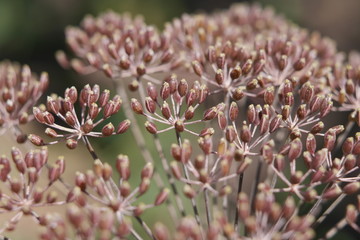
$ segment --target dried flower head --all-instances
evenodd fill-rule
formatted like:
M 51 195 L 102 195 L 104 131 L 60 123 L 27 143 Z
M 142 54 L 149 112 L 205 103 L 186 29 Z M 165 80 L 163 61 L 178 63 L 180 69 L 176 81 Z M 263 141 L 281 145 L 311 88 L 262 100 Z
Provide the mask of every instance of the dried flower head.
M 49 126 L 45 131 L 47 135 L 53 138 L 61 138 L 66 144 L 69 149 L 74 149 L 81 138 L 87 141 L 85 137 L 106 137 L 112 135 L 124 133 L 130 126 L 130 120 L 124 120 L 115 128 L 111 122 L 104 125 L 100 131 L 94 130 L 97 126 L 118 112 L 121 106 L 122 102 L 121 98 L 117 95 L 110 99 L 110 90 L 101 91 L 98 85 L 94 85 L 92 88 L 87 84 L 79 93 L 75 87 L 68 88 L 65 92 L 64 98 L 55 96 L 48 96 L 46 107 L 43 105 L 33 108 L 33 113 L 36 119 L 40 123 Z M 32 134 L 28 136 L 32 143 L 38 146 L 49 144 L 56 144 L 58 140 L 46 144 L 39 136 Z M 77 114 L 75 105 L 76 101 L 80 106 L 80 114 Z M 57 124 L 58 119 L 64 124 Z M 59 130 L 63 133 L 58 133 Z
M 147 209 L 159 205 L 165 201 L 167 197 L 168 191 L 167 189 L 162 190 L 156 199 L 153 204 L 146 205 L 141 203 L 137 206 L 133 204 L 140 196 L 146 193 L 150 186 L 151 179 L 153 175 L 154 167 L 150 164 L 145 165 L 141 172 L 141 181 L 138 187 L 132 189 L 128 181 L 130 177 L 130 163 L 129 158 L 125 155 L 118 155 L 116 162 L 116 169 L 121 179 L 119 187 L 112 178 L 113 170 L 112 168 L 108 163 L 102 164 L 100 160 L 94 161 L 93 170 L 90 170 L 85 173 L 77 172 L 75 180 L 76 187 L 68 194 L 68 201 L 75 201 L 79 206 L 83 207 L 89 204 L 86 197 L 115 211 L 120 219 L 124 216 L 139 216 Z
M 113 239 L 114 237 L 125 238 L 133 231 L 132 223 L 129 218 L 122 218 L 120 222 L 119 219 L 114 212 L 108 209 L 93 206 L 88 208 L 82 208 L 74 204 L 68 206 L 66 213 L 66 220 L 59 216 L 52 213 L 49 213 L 40 217 L 44 227 L 39 239 L 48 240 L 55 239 L 60 240 L 76 238 L 83 239 L 97 239 L 99 238 L 104 240 Z
M 82 22 L 80 27 L 68 27 L 66 31 L 67 42 L 76 57 L 70 63 L 63 52 L 59 51 L 57 54 L 57 58 L 60 64 L 65 67 L 71 66 L 78 72 L 83 74 L 99 70 L 104 72 L 109 78 L 116 78 L 137 77 L 158 72 L 167 72 L 179 64 L 180 59 L 174 58 L 174 51 L 171 46 L 169 37 L 165 34 L 160 34 L 155 27 L 146 25 L 141 17 L 137 17 L 133 18 L 128 14 L 120 15 L 110 11 L 96 17 L 90 16 L 86 16 Z
M 328 73 L 327 76 L 327 83 L 324 87 L 325 91 L 333 94 L 333 100 L 339 104 L 335 109 L 339 111 L 343 111 L 350 112 L 350 120 L 354 122 L 360 127 L 360 88 L 359 84 L 360 80 L 360 54 L 356 52 L 350 52 L 348 62 L 346 63 L 343 58 L 338 57 L 334 65 L 333 69 L 329 70 L 333 72 L 332 74 Z
M 146 128 L 151 134 L 156 134 L 168 131 L 172 129 L 179 133 L 185 131 L 198 136 L 199 133 L 194 132 L 188 127 L 194 124 L 207 121 L 214 119 L 224 106 L 221 103 L 204 112 L 203 118 L 198 120 L 192 120 L 195 115 L 195 112 L 206 99 L 208 94 L 208 89 L 206 85 L 202 85 L 196 80 L 190 87 L 188 81 L 184 79 L 178 80 L 176 75 L 173 74 L 165 80 L 159 90 L 156 89 L 156 86 L 149 82 L 146 89 L 147 91 L 147 95 L 144 100 L 145 109 L 138 99 L 131 99 L 131 107 L 134 113 L 146 116 L 148 120 L 144 123 Z M 166 128 L 159 130 L 155 124 L 165 124 Z
M 0 102 L 0 129 L 2 133 L 9 129 L 14 129 L 18 142 L 22 142 L 26 140 L 23 136 L 18 126 L 27 123 L 33 119 L 33 115 L 28 112 L 35 105 L 37 101 L 48 87 L 48 75 L 44 71 L 39 78 L 31 72 L 30 68 L 26 65 L 22 66 L 18 65 L 20 64 L 4 61 L 0 63 L 0 93 L 1 97 Z
M 117 185 L 113 178 L 113 169 L 108 163 L 102 164 L 99 159 L 94 161 L 93 168 L 85 173 L 77 172 L 75 180 L 75 188 L 69 194 L 67 198 L 67 202 L 74 202 L 81 210 L 86 212 L 91 211 L 95 211 L 97 208 L 106 213 L 107 224 L 105 230 L 112 232 L 115 231 L 115 235 L 119 234 L 123 227 L 132 228 L 126 219 L 130 217 L 136 219 L 144 228 L 151 237 L 151 232 L 146 224 L 140 217 L 144 211 L 164 203 L 168 199 L 169 191 L 167 188 L 161 190 L 154 200 L 153 204 L 145 204 L 139 201 L 141 198 L 149 189 L 154 170 L 153 164 L 146 164 L 141 172 L 141 179 L 140 184 L 133 189 L 128 181 L 130 177 L 130 159 L 125 155 L 118 155 L 116 162 L 116 170 L 120 177 L 120 181 Z M 81 225 L 81 222 L 75 217 L 70 221 L 74 224 Z M 114 221 L 119 223 L 119 228 L 114 229 L 113 225 Z M 98 223 L 93 222 L 91 228 L 96 228 Z M 75 210 L 79 212 L 78 208 L 73 207 L 68 211 Z M 126 230 L 126 234 L 121 232 L 122 237 L 130 233 Z M 85 229 L 89 231 L 93 231 L 96 229 Z
M 38 207 L 62 205 L 66 203 L 64 200 L 60 200 L 57 191 L 51 188 L 59 179 L 65 170 L 65 163 L 63 157 L 58 158 L 52 166 L 46 167 L 48 160 L 48 152 L 46 146 L 40 149 L 28 151 L 24 156 L 19 149 L 13 147 L 11 152 L 12 164 L 9 159 L 5 156 L 0 157 L 0 179 L 2 183 L 2 186 L 0 198 L 0 213 L 13 213 L 15 214 L 9 221 L 5 223 L 0 230 L 0 235 L 5 231 L 11 231 L 15 229 L 16 225 L 23 216 L 31 216 L 35 221 L 37 223 L 41 224 L 40 221 L 39 216 L 36 210 Z M 47 175 L 47 181 L 42 184 L 40 180 L 42 175 L 44 175 L 44 170 Z M 15 168 L 12 169 L 11 165 L 15 165 Z

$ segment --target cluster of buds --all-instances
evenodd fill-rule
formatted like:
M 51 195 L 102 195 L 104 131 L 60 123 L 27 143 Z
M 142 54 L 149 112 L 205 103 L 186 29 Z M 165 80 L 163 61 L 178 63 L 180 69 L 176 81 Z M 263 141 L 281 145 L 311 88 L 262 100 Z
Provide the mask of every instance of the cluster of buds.
M 48 96 L 46 106 L 34 107 L 33 112 L 35 119 L 40 123 L 48 126 L 45 131 L 46 135 L 55 138 L 60 138 L 65 141 L 68 148 L 72 149 L 76 148 L 78 141 L 83 138 L 90 137 L 105 137 L 117 134 L 122 134 L 130 127 L 130 120 L 125 120 L 119 123 L 116 129 L 111 122 L 104 125 L 100 131 L 96 131 L 95 128 L 120 110 L 122 102 L 121 98 L 117 95 L 110 99 L 110 90 L 104 90 L 102 93 L 98 85 L 94 85 L 92 88 L 87 84 L 79 93 L 74 86 L 65 90 L 64 98 L 55 96 Z M 29 134 L 29 140 L 37 146 L 56 143 L 60 141 L 58 140 L 49 143 L 45 143 L 42 138 L 33 134 Z M 75 104 L 77 101 L 80 106 L 80 116 L 76 113 Z M 58 124 L 57 121 L 63 122 L 65 124 Z
M 251 164 L 252 160 L 246 157 L 238 150 L 236 150 L 235 144 L 229 143 L 223 138 L 218 142 L 217 146 L 213 147 L 213 141 L 209 134 L 198 139 L 198 143 L 203 153 L 198 155 L 193 160 L 191 157 L 193 151 L 191 143 L 189 140 L 185 139 L 181 146 L 174 144 L 171 147 L 172 156 L 176 160 L 170 163 L 171 170 L 175 178 L 185 183 L 183 191 L 186 197 L 193 198 L 198 194 L 207 190 L 215 197 L 222 197 L 232 193 L 232 188 L 227 181 L 236 177 L 245 171 L 247 167 Z M 180 168 L 179 164 L 183 165 L 187 172 L 191 173 L 191 178 L 185 177 Z M 236 163 L 236 171 L 231 171 L 231 168 L 234 167 L 234 160 Z M 194 189 L 196 185 L 199 189 Z
M 0 63 L 0 129 L 1 133 L 5 132 L 7 129 L 11 129 L 15 130 L 17 141 L 20 143 L 24 142 L 26 138 L 17 127 L 21 124 L 25 124 L 33 119 L 32 114 L 28 112 L 34 105 L 48 87 L 48 76 L 45 72 L 41 74 L 39 78 L 35 76 L 27 65 L 21 66 L 15 63 L 5 61 Z
M 225 107 L 221 104 L 206 111 L 202 119 L 192 120 L 194 118 L 196 109 L 205 101 L 208 94 L 208 88 L 197 81 L 195 81 L 190 88 L 188 81 L 184 79 L 178 80 L 176 75 L 170 75 L 163 83 L 159 91 L 157 90 L 155 85 L 149 82 L 147 86 L 147 95 L 144 100 L 145 111 L 143 106 L 140 101 L 134 98 L 131 101 L 131 109 L 137 114 L 143 115 L 147 117 L 148 121 L 145 122 L 146 129 L 152 134 L 156 134 L 168 131 L 174 128 L 176 132 L 188 132 L 196 136 L 200 135 L 189 129 L 189 126 L 215 118 L 219 108 Z M 167 126 L 166 128 L 159 130 L 154 122 Z
M 207 229 L 197 226 L 196 219 L 192 217 L 188 216 L 180 219 L 176 229 L 177 230 L 170 234 L 170 232 L 166 226 L 160 222 L 155 223 L 153 232 L 156 239 L 163 240 L 168 240 L 172 239 L 181 240 L 192 239 L 196 240 L 205 239 L 212 240 L 235 239 L 240 239 L 240 235 L 235 231 L 234 226 L 228 218 L 223 214 L 218 211 L 214 211 L 214 219 L 209 226 L 209 228 Z
M 5 156 L 0 157 L 0 179 L 2 186 L 0 197 L 0 213 L 14 213 L 14 215 L 0 230 L 0 234 L 5 231 L 10 231 L 15 229 L 16 225 L 23 216 L 30 216 L 38 223 L 40 222 L 36 208 L 47 206 L 53 206 L 65 204 L 66 202 L 59 199 L 57 191 L 50 188 L 57 182 L 65 170 L 65 163 L 62 157 L 58 158 L 53 165 L 46 167 L 48 160 L 48 153 L 47 148 L 44 147 L 38 150 L 32 150 L 23 155 L 20 150 L 14 147 L 11 152 L 11 158 L 13 163 Z M 40 181 L 44 171 L 47 171 L 47 180 L 44 185 Z M 12 169 L 12 165 L 14 165 L 15 169 Z
M 314 238 L 315 234 L 314 230 L 311 227 L 315 219 L 313 215 L 297 216 L 297 206 L 295 200 L 290 196 L 285 199 L 284 203 L 281 204 L 275 200 L 275 196 L 272 194 L 270 186 L 263 184 L 259 184 L 259 191 L 255 197 L 253 203 L 251 203 L 248 195 L 244 193 L 240 193 L 237 200 L 238 214 L 241 220 L 244 224 L 249 237 L 252 239 L 260 239 L 264 238 L 275 239 L 292 239 L 297 240 L 304 239 L 309 240 Z
M 131 233 L 132 229 L 132 223 L 130 218 L 122 218 L 120 223 L 114 212 L 109 209 L 93 206 L 90 208 L 81 208 L 75 204 L 71 204 L 67 207 L 66 216 L 66 220 L 59 216 L 53 213 L 49 213 L 39 217 L 41 224 L 44 227 L 39 239 L 46 240 L 50 240 L 54 239 L 59 240 L 71 239 L 75 237 L 81 239 L 86 239 L 93 240 L 98 239 L 109 240 L 114 238 L 115 236 L 123 239 Z
M 354 122 L 360 127 L 360 61 L 360 54 L 357 52 L 352 52 L 349 56 L 348 63 L 344 63 L 342 59 L 338 59 L 333 69 L 332 68 L 333 73 L 331 74 L 328 73 L 326 76 L 328 80 L 329 84 L 324 87 L 328 92 L 333 94 L 333 100 L 339 104 L 337 110 L 350 112 L 350 120 Z
M 78 72 L 84 74 L 100 70 L 104 72 L 109 78 L 141 77 L 145 75 L 160 72 L 167 72 L 178 66 L 181 61 L 179 58 L 174 58 L 174 51 L 170 44 L 170 38 L 165 34 L 160 34 L 155 27 L 146 25 L 140 17 L 133 18 L 128 15 L 119 15 L 113 12 L 109 11 L 96 18 L 89 16 L 85 17 L 82 23 L 82 27 L 68 27 L 66 31 L 67 42 L 76 57 L 69 62 L 64 52 L 60 51 L 57 54 L 57 58 L 60 64 L 66 68 L 70 66 Z
M 106 221 L 109 220 L 105 230 L 113 231 L 112 220 L 116 219 L 120 226 L 116 231 L 123 231 L 123 228 L 132 228 L 125 220 L 128 217 L 134 217 L 143 224 L 145 224 L 140 217 L 145 210 L 163 204 L 167 199 L 170 191 L 166 188 L 162 189 L 156 197 L 152 204 L 146 204 L 139 201 L 140 197 L 144 195 L 149 189 L 154 170 L 153 165 L 149 163 L 145 165 L 141 172 L 141 179 L 140 183 L 136 188 L 132 188 L 128 181 L 131 175 L 130 168 L 130 159 L 125 155 L 119 155 L 116 160 L 116 170 L 120 177 L 119 185 L 113 179 L 113 168 L 107 163 L 103 163 L 99 160 L 95 160 L 93 164 L 93 169 L 89 170 L 84 173 L 80 172 L 76 172 L 75 183 L 75 187 L 69 193 L 67 197 L 67 202 L 74 202 L 77 206 L 85 211 L 92 209 L 94 204 L 110 210 L 110 217 L 105 217 Z M 72 224 L 80 225 L 81 221 Z M 78 219 L 74 216 L 72 222 Z M 93 231 L 88 228 L 84 230 Z M 120 234 L 118 232 L 114 234 Z
M 359 167 L 358 159 L 360 152 L 360 141 L 358 132 L 355 138 L 350 137 L 345 140 L 342 146 L 342 150 L 343 154 L 341 158 L 333 157 L 336 147 L 335 143 L 339 130 L 338 126 L 330 129 L 324 134 L 323 147 L 317 151 L 317 144 L 314 136 L 311 132 L 307 135 L 305 147 L 298 137 L 283 146 L 279 153 L 274 153 L 274 142 L 272 139 L 264 145 L 261 151 L 263 160 L 271 166 L 275 173 L 287 186 L 283 188 L 273 188 L 271 192 L 290 192 L 295 194 L 301 199 L 305 201 L 326 200 L 337 198 L 342 194 L 352 194 L 357 192 L 360 188 L 360 177 L 354 174 L 358 171 Z M 327 186 L 321 195 L 317 194 L 316 187 L 320 185 Z M 305 173 L 301 170 L 296 169 L 298 165 L 302 166 L 305 165 L 307 169 Z M 297 161 L 302 157 L 303 163 Z M 288 175 L 286 169 L 289 169 L 290 173 Z M 285 167 L 289 164 L 289 168 Z
M 253 96 L 256 89 L 268 86 L 279 86 L 286 78 L 295 78 L 304 82 L 316 75 L 324 75 L 328 66 L 337 60 L 335 46 L 330 40 L 320 37 L 316 34 L 309 35 L 306 31 L 290 24 L 280 17 L 274 17 L 274 13 L 269 9 L 263 10 L 257 6 L 234 5 L 230 10 L 211 15 L 185 15 L 180 19 L 176 19 L 166 27 L 165 32 L 173 38 L 176 46 L 185 56 L 185 66 L 192 66 L 193 72 L 211 87 L 220 92 L 224 92 L 235 100 L 241 99 L 244 95 Z

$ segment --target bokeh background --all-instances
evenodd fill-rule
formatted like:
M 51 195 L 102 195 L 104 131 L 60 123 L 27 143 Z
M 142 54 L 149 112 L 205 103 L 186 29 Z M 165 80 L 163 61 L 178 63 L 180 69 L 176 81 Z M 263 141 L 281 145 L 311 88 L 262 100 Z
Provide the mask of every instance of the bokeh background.
M 97 14 L 108 9 L 118 12 L 129 12 L 135 15 L 142 14 L 145 18 L 146 22 L 162 28 L 165 22 L 179 16 L 183 13 L 208 12 L 226 8 L 236 1 L 228 0 L 96 0 L 0 0 L 0 60 L 7 59 L 29 64 L 33 71 L 38 72 L 46 70 L 50 76 L 51 84 L 48 93 L 54 92 L 62 94 L 65 88 L 73 85 L 81 87 L 90 81 L 106 86 L 110 86 L 102 75 L 96 75 L 89 78 L 82 77 L 71 71 L 65 71 L 56 62 L 54 56 L 55 51 L 59 49 L 66 49 L 64 34 L 64 29 L 69 25 L 77 25 L 86 14 Z M 348 0 L 344 1 L 334 0 L 259 0 L 258 3 L 265 6 L 272 6 L 278 13 L 283 15 L 300 26 L 316 31 L 335 40 L 340 51 L 348 52 L 352 50 L 360 50 L 360 16 L 359 12 L 360 6 L 360 0 Z M 124 135 L 100 141 L 95 144 L 101 158 L 114 159 L 119 152 L 131 155 L 132 159 L 142 158 L 138 154 L 133 141 L 130 132 Z M 57 154 L 64 154 L 69 159 L 67 167 L 79 169 L 91 167 L 91 158 L 81 147 L 69 153 L 64 146 L 55 146 L 50 150 L 58 153 L 52 154 L 54 161 Z M 20 235 L 10 234 L 15 239 L 22 239 L 25 231 L 28 240 L 36 237 L 29 230 L 32 225 L 25 222 L 20 225 L 22 229 Z M 15 142 L 10 138 L 0 137 L 0 153 L 9 154 L 9 147 Z M 357 239 L 353 232 L 349 230 L 343 237 L 347 239 Z M 37 123 L 29 126 L 25 131 L 40 131 Z M 159 214 L 149 214 L 152 221 L 165 216 L 159 216 Z M 139 172 L 139 166 L 134 163 L 132 169 Z M 69 180 L 74 176 L 68 175 Z M 241 1 L 245 2 L 256 2 L 254 1 Z M 327 223 L 332 224 L 331 219 Z M 119 120 L 124 117 L 120 115 Z

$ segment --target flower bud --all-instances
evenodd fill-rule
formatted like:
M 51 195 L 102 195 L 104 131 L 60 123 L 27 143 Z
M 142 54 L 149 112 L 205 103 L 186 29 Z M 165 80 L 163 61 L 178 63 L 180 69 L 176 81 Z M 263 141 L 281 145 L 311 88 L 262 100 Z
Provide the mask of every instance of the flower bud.
M 141 114 L 142 116 L 143 112 L 143 108 L 139 101 L 137 99 L 133 98 L 131 100 L 131 107 L 134 112 L 138 114 Z
M 201 77 L 203 73 L 203 70 L 199 62 L 195 60 L 196 61 L 192 61 L 192 66 L 193 70 L 197 75 Z
M 188 84 L 186 80 L 185 79 L 181 79 L 178 86 L 178 92 L 181 97 L 183 97 L 187 94 L 188 90 Z
M 151 178 L 153 174 L 154 170 L 154 168 L 153 164 L 149 163 L 147 163 L 144 167 L 141 172 L 141 177 L 142 179 L 147 178 Z
M 252 159 L 251 159 L 247 157 L 245 157 L 244 161 L 241 162 L 237 170 L 237 174 L 243 173 L 250 164 L 252 163 Z
M 320 121 L 311 128 L 310 132 L 315 135 L 316 134 L 320 132 L 321 132 L 324 127 L 324 123 L 321 121 Z
M 230 125 L 231 126 L 227 126 L 226 128 L 225 137 L 226 135 L 226 140 L 231 143 L 231 142 L 235 141 L 237 135 L 235 130 L 234 127 Z
M 264 93 L 264 102 L 267 104 L 271 105 L 273 102 L 275 97 L 274 95 L 274 91 L 275 91 L 274 87 L 268 87 Z
M 149 188 L 150 184 L 150 179 L 148 178 L 143 178 L 139 186 L 139 194 L 141 195 L 145 193 Z
M 302 143 L 300 139 L 299 138 L 295 138 L 290 144 L 290 147 L 288 155 L 290 161 L 292 161 L 299 157 L 302 151 Z
M 323 198 L 327 200 L 335 198 L 339 196 L 342 192 L 341 188 L 336 184 L 334 185 L 330 188 L 326 190 L 325 191 L 322 196 Z
M 41 146 L 45 145 L 44 141 L 43 140 L 40 136 L 33 134 L 29 134 L 28 137 L 29 141 L 35 145 L 37 146 Z
M 229 109 L 229 118 L 231 121 L 235 121 L 237 119 L 239 111 L 238 107 L 236 103 L 237 102 L 232 102 Z
M 170 86 L 168 82 L 164 82 L 160 90 L 160 95 L 163 100 L 166 100 L 170 95 Z
M 179 119 L 179 121 L 178 119 L 175 123 L 175 128 L 177 132 L 183 132 L 185 128 L 183 121 Z
M 149 111 L 150 113 L 154 113 L 156 110 L 156 105 L 155 101 L 150 98 L 151 97 L 146 97 L 145 100 L 145 106 L 148 112 Z
M 145 127 L 149 133 L 154 134 L 158 133 L 157 132 L 157 128 L 155 124 L 151 122 L 147 121 L 145 123 Z
M 221 69 L 217 69 L 215 75 L 215 79 L 217 83 L 217 84 L 222 85 L 224 81 L 224 79 L 223 70 Z
M 349 195 L 352 194 L 357 193 L 360 188 L 360 182 L 352 182 L 347 184 L 343 187 L 343 191 L 344 193 Z
M 244 87 L 239 87 L 235 89 L 232 93 L 232 98 L 236 101 L 238 101 L 242 99 L 245 94 L 244 93 Z
M 244 122 L 240 132 L 240 138 L 243 142 L 247 143 L 251 141 L 252 135 L 251 137 L 251 132 L 249 128 L 246 124 L 246 122 Z
M 230 76 L 232 80 L 238 79 L 241 75 L 242 73 L 242 69 L 238 66 L 237 66 L 230 71 Z
M 156 206 L 160 205 L 166 201 L 170 192 L 170 190 L 166 188 L 162 190 L 157 196 L 155 200 L 154 205 Z
M 116 168 L 120 175 L 121 179 L 125 180 L 125 181 L 129 179 L 130 175 L 130 165 L 128 156 L 120 154 L 120 155 L 117 156 L 116 164 Z
M 102 128 L 102 135 L 104 136 L 108 136 L 112 135 L 115 129 L 115 128 L 111 122 L 107 124 Z
M 168 240 L 170 239 L 170 235 L 168 230 L 167 230 L 166 226 L 161 223 L 162 222 L 157 222 L 157 224 L 156 222 L 154 226 L 154 230 L 153 232 L 156 239 L 161 240 Z
M 314 135 L 310 133 L 309 133 L 307 138 L 306 141 L 306 147 L 307 151 L 308 151 L 312 154 L 314 154 L 316 150 L 316 140 Z
M 217 108 L 216 107 L 212 107 L 212 108 L 207 109 L 204 113 L 203 119 L 201 120 L 206 121 L 211 120 L 215 118 L 217 116 L 218 112 Z
M 186 184 L 187 185 L 184 185 L 183 191 L 185 196 L 191 199 L 195 197 L 196 196 L 196 192 L 195 191 L 191 186 Z
M 121 134 L 125 132 L 129 129 L 131 123 L 130 120 L 127 119 L 119 123 L 118 127 L 117 128 L 116 134 Z

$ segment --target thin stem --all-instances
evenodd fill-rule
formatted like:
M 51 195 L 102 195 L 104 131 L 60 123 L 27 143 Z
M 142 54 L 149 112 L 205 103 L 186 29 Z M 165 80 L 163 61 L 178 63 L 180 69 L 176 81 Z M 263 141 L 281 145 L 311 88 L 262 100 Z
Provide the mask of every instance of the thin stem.
M 317 220 L 314 224 L 314 226 L 317 226 L 322 223 L 325 219 L 340 203 L 346 196 L 346 194 L 341 194 L 327 209 Z
M 344 218 L 340 221 L 326 233 L 325 237 L 320 239 L 321 240 L 330 239 L 334 237 L 339 231 L 347 225 L 347 220 Z
M 94 161 L 98 159 L 99 159 L 99 158 L 95 152 L 95 151 L 87 137 L 88 136 L 83 136 L 83 139 L 88 150 Z
M 336 145 L 334 153 L 337 153 L 346 137 L 348 137 L 350 132 L 352 129 L 355 123 L 354 121 L 349 121 L 346 126 L 345 128 L 345 132 L 342 133 L 339 137 L 337 141 L 337 145 Z
M 319 198 L 312 208 L 310 210 L 308 213 L 308 215 L 312 215 L 315 216 L 318 212 L 322 202 L 323 198 L 321 197 L 319 197 Z M 328 185 L 324 188 L 323 193 L 333 185 L 330 183 L 328 184 L 326 184 Z
M 155 236 L 152 234 L 151 230 L 147 224 L 138 216 L 135 217 L 136 219 L 140 224 L 143 228 L 149 237 L 150 237 L 155 240 L 156 240 Z
M 250 195 L 250 202 L 253 202 L 252 211 L 254 211 L 254 201 L 255 203 L 254 199 L 257 192 L 257 187 L 259 183 L 260 179 L 260 175 L 262 167 L 262 163 L 263 162 L 259 161 L 257 167 L 255 179 L 254 185 L 253 183 Z
M 135 239 L 139 240 L 143 240 L 137 232 L 132 228 L 130 231 L 131 231 L 131 233 L 135 238 Z
M 210 227 L 211 220 L 210 205 L 209 207 L 208 192 L 206 188 L 203 192 L 204 193 L 204 197 L 205 205 L 206 215 L 208 227 Z
M 236 204 L 236 209 L 235 214 L 234 227 L 236 232 L 238 228 L 239 217 L 239 213 L 238 215 L 239 208 L 238 204 Z M 237 197 L 238 197 L 240 192 L 242 191 L 242 187 L 243 183 L 244 173 L 241 173 L 239 176 L 238 189 L 237 193 Z

